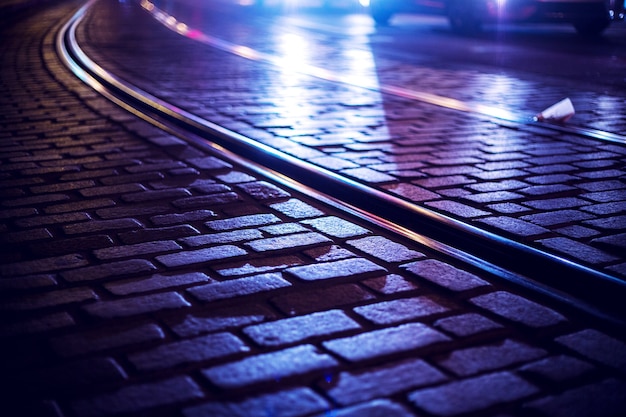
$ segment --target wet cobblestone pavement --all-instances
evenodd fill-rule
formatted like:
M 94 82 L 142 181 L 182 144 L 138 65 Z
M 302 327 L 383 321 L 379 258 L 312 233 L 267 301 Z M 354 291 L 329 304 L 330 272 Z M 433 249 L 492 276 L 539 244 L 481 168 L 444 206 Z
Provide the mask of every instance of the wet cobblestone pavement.
M 626 343 L 622 332 L 561 304 L 518 290 L 489 273 L 356 220 L 279 185 L 219 156 L 162 132 L 118 108 L 82 84 L 65 69 L 54 52 L 54 35 L 77 3 L 59 3 L 17 17 L 12 24 L 2 28 L 0 123 L 1 256 L 0 342 L 2 346 L 3 415 L 14 416 L 394 416 L 618 416 L 626 413 Z M 370 173 L 363 151 L 379 165 L 386 155 L 400 155 L 366 141 L 356 141 L 339 125 L 361 121 L 368 136 L 381 124 L 380 109 L 349 118 L 334 111 L 354 107 L 332 90 L 319 99 L 319 120 L 312 120 L 312 139 L 329 141 L 306 146 L 277 133 L 294 127 L 266 125 L 270 119 L 246 93 L 215 82 L 223 91 L 210 106 L 192 104 L 231 127 L 311 158 L 344 163 L 349 148 L 361 172 Z M 481 183 L 465 172 L 437 178 L 454 183 L 445 192 L 418 182 L 397 187 L 426 195 L 476 195 L 460 185 Z M 502 152 L 498 124 L 440 113 L 475 126 L 475 132 Z M 426 171 L 401 177 L 398 173 L 437 166 L 431 161 L 425 166 L 397 167 L 375 173 L 426 182 Z M 410 143 L 407 137 L 390 147 L 433 146 L 431 158 L 447 158 L 443 145 Z M 618 146 L 603 145 L 604 164 L 614 168 Z M 158 39 L 185 48 L 197 48 L 162 30 Z M 98 19 L 91 18 L 86 35 L 100 47 Z M 141 32 L 138 16 L 132 39 L 152 39 L 152 32 Z M 104 3 L 109 18 L 116 16 L 118 3 Z M 405 126 L 416 140 L 422 139 L 413 121 Z M 577 172 L 586 162 L 559 161 Z M 605 237 L 603 229 L 587 223 L 585 228 Z M 320 135 L 332 123 L 336 134 Z M 142 50 L 126 43 L 138 57 Z M 235 82 L 234 72 L 222 81 Z M 367 100 L 370 93 L 352 99 Z M 397 182 L 381 184 L 392 189 Z
M 144 37 L 130 36 L 137 28 L 111 26 L 110 14 L 116 12 L 102 5 L 102 10 L 88 18 L 88 26 L 99 29 L 79 34 L 89 55 L 123 78 L 160 97 L 211 121 L 285 152 L 420 205 L 623 278 L 626 274 L 623 258 L 626 224 L 624 213 L 626 189 L 623 145 L 601 142 L 532 125 L 513 124 L 341 84 L 324 81 L 294 72 L 289 66 L 279 67 L 251 61 L 162 32 Z M 487 105 L 500 106 L 502 102 L 490 100 L 494 84 L 502 83 L 502 77 L 484 75 L 481 83 L 474 82 L 475 74 L 425 68 L 411 81 L 387 63 L 378 68 L 376 78 L 419 90 L 425 87 L 443 96 L 457 97 L 460 83 L 467 82 L 471 86 L 462 90 Z M 562 93 L 562 89 L 536 84 L 523 84 L 513 93 L 511 85 L 499 88 L 499 98 L 522 105 L 517 110 L 522 114 L 527 111 L 521 102 L 540 95 L 556 101 Z M 616 133 L 623 132 L 623 113 L 617 117 L 597 109 L 591 114 L 606 125 L 615 122 Z M 354 77 L 370 80 L 376 67 L 367 67 L 367 60 L 358 60 L 359 67 L 348 72 Z M 340 67 L 352 61 L 331 56 L 319 59 Z M 597 102 L 623 102 L 624 98 L 606 96 Z M 185 65 L 172 64 L 172 55 L 178 55 Z M 426 79 L 416 79 L 423 71 L 432 72 Z M 591 120 L 582 113 L 576 116 L 586 122 Z M 157 24 L 146 20 L 145 25 L 151 28 Z

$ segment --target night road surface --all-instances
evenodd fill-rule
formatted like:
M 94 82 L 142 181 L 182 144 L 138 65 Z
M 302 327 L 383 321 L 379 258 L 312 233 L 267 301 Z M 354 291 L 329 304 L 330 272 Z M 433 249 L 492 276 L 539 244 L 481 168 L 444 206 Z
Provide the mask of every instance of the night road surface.
M 487 32 L 476 39 L 459 39 L 436 17 L 401 17 L 389 28 L 375 28 L 364 14 L 258 15 L 239 8 L 197 9 L 176 17 L 144 4 L 101 0 L 96 2 L 62 1 L 16 10 L 1 24 L 0 97 L 0 373 L 3 379 L 0 406 L 2 416 L 83 417 L 269 417 L 418 417 L 430 416 L 487 417 L 622 417 L 626 411 L 626 353 L 624 300 L 624 96 L 608 84 L 580 82 L 461 59 L 452 62 L 414 48 L 420 38 L 434 37 L 442 49 L 522 49 L 523 41 L 503 42 Z M 537 111 L 566 96 L 572 99 L 578 113 L 563 126 L 531 120 Z M 514 29 L 505 36 L 530 36 L 539 29 Z M 556 38 L 571 36 L 561 27 Z
M 100 18 L 86 17 L 99 31 L 85 42 L 86 54 L 106 58 L 105 68 L 158 97 L 193 114 L 297 158 L 413 204 L 511 238 L 618 277 L 624 277 L 624 137 L 626 122 L 624 87 L 624 27 L 617 24 L 600 39 L 584 40 L 568 26 L 487 27 L 483 34 L 468 38 L 453 34 L 441 16 L 399 16 L 390 27 L 377 28 L 365 13 L 264 13 L 219 2 L 197 8 L 175 2 L 143 3 L 161 23 L 173 30 L 171 47 L 157 31 L 137 37 L 132 23 L 110 20 L 104 7 Z M 573 102 L 576 114 L 564 124 L 532 122 L 537 113 L 566 97 Z

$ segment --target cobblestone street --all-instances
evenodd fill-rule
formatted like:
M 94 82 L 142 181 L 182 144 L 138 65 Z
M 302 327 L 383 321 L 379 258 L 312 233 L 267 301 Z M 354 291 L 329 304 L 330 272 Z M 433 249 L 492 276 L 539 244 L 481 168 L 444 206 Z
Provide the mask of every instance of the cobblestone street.
M 371 416 L 616 417 L 626 415 L 626 338 L 621 327 L 582 312 L 564 301 L 537 294 L 504 281 L 498 272 L 440 252 L 420 241 L 407 239 L 316 200 L 207 147 L 172 136 L 111 103 L 72 75 L 56 55 L 55 35 L 80 2 L 64 1 L 11 10 L 13 19 L 1 29 L 0 104 L 0 279 L 2 402 L 4 416 L 98 417 L 103 416 Z M 493 160 L 484 164 L 484 179 L 468 169 L 439 177 L 431 166 L 430 177 L 412 176 L 416 163 L 375 170 L 370 166 L 384 163 L 380 142 L 345 141 L 347 129 L 321 126 L 337 117 L 320 118 L 318 127 L 307 126 L 313 146 L 299 145 L 280 134 L 293 126 L 276 125 L 245 92 L 226 94 L 236 79 L 225 57 L 206 53 L 207 61 L 219 62 L 221 69 L 201 63 L 221 99 L 199 109 L 214 121 L 303 157 L 375 185 L 369 174 L 388 175 L 404 172 L 412 185 L 400 181 L 381 187 L 438 209 L 494 226 L 494 218 L 520 211 L 523 203 L 511 194 L 522 189 L 523 202 L 539 212 L 495 226 L 523 240 L 538 236 L 548 248 L 563 238 L 548 234 L 554 218 L 585 212 L 585 225 L 561 226 L 559 232 L 569 237 L 602 239 L 606 252 L 572 239 L 571 250 L 581 260 L 623 277 L 623 145 L 604 145 L 590 156 L 590 143 L 576 143 L 558 156 L 561 144 L 518 158 L 515 145 L 503 150 L 492 120 L 466 127 L 491 141 Z M 136 18 L 134 40 L 113 54 L 103 46 L 108 35 L 100 25 L 128 6 L 101 2 L 104 12 L 90 16 L 78 34 L 90 54 L 118 71 L 126 65 L 129 53 L 139 57 L 146 52 L 137 46 L 158 29 L 165 49 L 175 47 L 186 53 L 198 47 L 154 24 L 146 13 Z M 402 147 L 425 146 L 429 165 L 446 158 L 451 149 L 436 143 L 418 144 L 434 126 L 392 145 Z M 528 163 L 522 159 L 550 158 L 549 169 L 536 169 L 523 185 L 509 174 Z M 588 185 L 582 195 L 570 196 L 569 174 Z M 473 162 L 474 150 L 461 150 L 448 156 Z M 162 93 L 187 100 L 174 84 Z M 561 193 L 558 200 L 533 198 L 549 191 Z M 524 146 L 534 132 L 519 132 L 519 146 Z M 410 112 L 412 117 L 432 110 L 417 104 Z M 362 111 L 367 126 L 381 114 Z M 156 77 L 143 71 L 143 87 Z M 596 201 L 577 210 L 582 197 Z M 323 99 L 337 98 L 337 91 L 326 91 Z M 179 74 L 181 83 L 195 79 L 188 74 Z M 313 152 L 318 144 L 328 153 Z M 167 69 L 152 62 L 150 69 Z M 460 195 L 468 204 L 455 202 Z

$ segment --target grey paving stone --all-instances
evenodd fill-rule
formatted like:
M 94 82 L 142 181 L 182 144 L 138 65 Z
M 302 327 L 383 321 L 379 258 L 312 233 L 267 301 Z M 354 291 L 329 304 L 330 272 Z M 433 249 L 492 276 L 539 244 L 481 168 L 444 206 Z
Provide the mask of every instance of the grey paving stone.
M 116 348 L 147 342 L 153 342 L 164 338 L 164 334 L 161 328 L 155 324 L 149 323 L 130 326 L 126 325 L 114 327 L 96 328 L 80 333 L 71 333 L 67 335 L 55 337 L 50 340 L 50 344 L 56 353 L 64 357 L 69 357 Z
M 106 232 L 113 232 L 126 229 L 133 229 L 142 227 L 142 224 L 138 220 L 130 218 L 125 219 L 105 220 L 94 220 L 84 223 L 78 223 L 66 225 L 63 226 L 63 230 L 67 235 L 99 232 L 103 231 Z
M 389 262 L 400 262 L 418 259 L 424 257 L 425 255 L 402 244 L 393 241 L 383 236 L 370 236 L 362 238 L 348 241 L 348 245 L 384 261 Z
M 255 240 L 245 243 L 245 245 L 254 251 L 260 253 L 314 246 L 323 243 L 329 243 L 333 241 L 326 236 L 313 232 L 306 232 L 304 233 L 300 233 L 277 237 L 273 237 Z
M 22 296 L 13 297 L 8 300 L 4 300 L 0 306 L 0 310 L 18 311 L 25 310 L 33 310 L 50 307 L 61 306 L 69 304 L 80 303 L 87 301 L 99 299 L 93 289 L 82 287 L 69 288 L 61 289 L 40 294 L 30 294 Z
M 533 223 L 539 226 L 548 227 L 560 225 L 565 225 L 591 219 L 595 216 L 578 210 L 557 210 L 527 215 L 520 217 L 521 222 L 522 221 Z
M 255 182 L 251 182 L 240 184 L 239 183 L 238 188 L 255 199 L 261 201 L 276 199 L 281 198 L 286 198 L 291 197 L 289 193 L 281 189 L 276 186 L 265 181 L 257 181 Z
M 626 250 L 626 233 L 622 233 L 615 235 L 602 237 L 594 239 L 590 242 L 594 245 L 599 246 L 605 248 L 609 250 L 615 250 L 616 252 L 620 250 Z
M 415 415 L 402 405 L 388 400 L 375 400 L 370 402 L 356 405 L 354 406 L 330 411 L 334 417 L 361 417 L 365 416 L 372 417 L 411 417 Z M 326 416 L 328 412 L 322 415 Z M 320 413 L 319 417 L 323 417 Z
M 422 202 L 437 199 L 441 197 L 438 194 L 413 184 L 399 183 L 400 184 L 389 185 L 382 187 L 392 193 L 405 198 L 411 201 L 418 202 Z
M 305 203 L 300 200 L 292 199 L 286 202 L 273 204 L 270 207 L 294 219 L 301 219 L 317 217 L 325 214 L 320 210 Z
M 533 362 L 520 368 L 520 372 L 526 375 L 530 375 L 544 380 L 550 383 L 558 383 L 582 377 L 595 370 L 595 367 L 589 363 L 570 356 L 562 355 L 557 356 L 551 356 L 536 362 Z
M 186 376 L 179 376 L 168 379 L 135 385 L 130 385 L 113 392 L 85 399 L 76 400 L 71 406 L 79 417 L 96 417 L 113 415 L 123 413 L 138 413 L 147 409 L 202 398 L 204 395 L 200 387 L 190 378 Z
M 622 202 L 626 200 L 625 190 L 621 189 L 619 190 L 613 190 L 581 194 L 580 196 L 591 200 L 600 203 L 618 202 Z
M 442 329 L 459 337 L 464 337 L 494 330 L 504 329 L 504 326 L 476 313 L 469 313 L 456 316 L 448 317 L 437 320 L 434 324 L 435 327 Z
M 123 194 L 121 197 L 123 201 L 131 203 L 138 203 L 148 201 L 167 200 L 175 198 L 180 198 L 191 195 L 191 192 L 189 190 L 182 188 L 170 188 L 172 189 L 156 190 L 145 190 L 141 192 L 127 194 Z
M 15 377 L 18 384 L 25 384 L 29 385 L 31 389 L 35 387 L 42 390 L 64 390 L 71 389 L 75 390 L 85 386 L 96 387 L 99 385 L 122 382 L 127 379 L 127 375 L 119 364 L 113 358 L 107 357 L 96 357 L 92 358 L 86 358 L 57 365 L 44 367 L 36 370 L 25 372 Z
M 592 384 L 536 400 L 528 404 L 527 408 L 536 411 L 552 416 L 559 417 L 576 417 L 620 415 L 626 408 L 626 400 L 624 393 L 626 390 L 626 384 L 622 380 L 609 379 L 600 383 Z
M 472 298 L 470 302 L 509 320 L 520 323 L 530 327 L 537 328 L 554 325 L 565 322 L 566 318 L 559 313 L 547 307 L 517 295 L 503 291 L 498 291 Z
M 427 347 L 450 340 L 447 336 L 421 323 L 408 323 L 399 326 L 376 330 L 354 336 L 347 337 L 328 341 L 323 343 L 324 347 L 347 360 L 354 362 L 370 359 L 382 356 L 397 354 L 404 352 Z
M 531 210 L 530 208 L 521 205 L 516 203 L 497 203 L 493 204 L 487 205 L 487 208 L 503 214 L 514 214 L 518 213 L 527 212 Z
M 183 266 L 217 260 L 221 260 L 246 255 L 247 253 L 245 250 L 233 245 L 222 245 L 201 249 L 182 251 L 175 253 L 157 256 L 155 259 L 167 267 L 172 267 Z
M 44 212 L 49 214 L 62 213 L 77 211 L 87 210 L 91 209 L 115 206 L 115 202 L 108 198 L 101 198 L 99 199 L 91 199 L 84 201 L 80 201 L 68 203 L 61 204 L 49 205 L 44 208 Z
M 328 382 L 319 384 L 327 390 L 328 394 L 333 400 L 342 405 L 348 405 L 394 395 L 400 392 L 406 391 L 420 387 L 440 383 L 449 379 L 441 372 L 421 359 L 408 359 L 403 361 L 390 363 L 385 366 L 381 366 L 356 372 L 342 372 Z
M 122 245 L 114 247 L 93 250 L 94 255 L 99 259 L 104 260 L 128 257 L 135 257 L 140 255 L 157 253 L 175 250 L 182 249 L 180 245 L 174 241 L 170 240 L 162 240 L 164 241 L 148 242 L 131 245 Z
M 237 262 L 222 264 L 215 269 L 218 274 L 225 277 L 241 276 L 251 274 L 257 274 L 274 271 L 280 271 L 286 268 L 304 264 L 303 259 L 297 256 L 291 255 L 287 255 L 283 256 L 266 257 L 259 259 L 252 259 L 248 261 Z
M 10 277 L 4 277 L 0 281 L 0 289 L 5 290 L 25 290 L 37 288 L 52 287 L 58 284 L 54 274 L 32 274 L 34 275 L 21 276 L 9 278 Z
M 491 217 L 479 219 L 477 221 L 518 236 L 527 237 L 540 236 L 550 232 L 548 231 L 550 230 L 525 220 L 507 216 L 497 216 L 495 217 Z
M 521 193 L 533 196 L 539 196 L 551 194 L 568 193 L 577 191 L 577 188 L 571 186 L 560 184 L 552 184 L 550 185 L 540 185 L 522 188 L 518 190 Z
M 278 346 L 306 340 L 318 336 L 330 336 L 336 333 L 360 329 L 360 325 L 340 310 L 330 310 L 321 312 L 253 325 L 244 328 L 243 332 L 258 344 L 264 346 Z
M 245 398 L 238 402 L 212 401 L 196 406 L 184 409 L 183 413 L 185 417 L 202 417 L 206 416 L 217 417 L 265 417 L 269 415 L 275 416 L 294 417 L 307 415 L 329 409 L 330 405 L 323 397 L 306 387 L 297 387 L 278 392 Z
M 561 234 L 573 238 L 586 238 L 595 236 L 601 233 L 596 230 L 592 229 L 578 225 L 572 225 L 555 230 Z
M 443 201 L 426 202 L 425 205 L 439 210 L 444 211 L 463 218 L 472 218 L 490 215 L 491 213 L 483 210 L 477 209 L 471 206 L 461 203 L 455 201 L 447 200 L 441 200 Z
M 623 190 L 626 186 L 624 183 L 618 180 L 608 180 L 604 181 L 600 181 L 586 182 L 576 185 L 580 188 L 598 195 L 603 194 L 599 192 L 605 192 L 614 190 Z M 616 194 L 623 196 L 623 192 L 619 191 Z
M 263 238 L 263 235 L 261 231 L 257 229 L 240 229 L 226 232 L 206 234 L 182 238 L 180 241 L 191 247 L 196 247 L 221 243 L 230 243 L 243 242 Z
M 125 280 L 119 280 L 105 283 L 104 287 L 113 294 L 118 295 L 126 295 L 153 291 L 156 290 L 165 289 L 193 284 L 203 283 L 203 284 L 214 281 L 205 274 L 200 272 L 191 272 L 187 273 L 169 275 L 161 274 L 156 274 L 146 278 L 133 278 Z
M 135 274 L 148 273 L 157 269 L 151 262 L 141 259 L 130 259 L 132 260 L 117 261 L 79 268 L 61 272 L 63 279 L 70 282 L 92 281 L 101 279 L 121 276 Z
M 556 342 L 567 347 L 591 360 L 599 362 L 605 365 L 626 371 L 626 343 L 593 329 L 585 329 L 578 332 L 556 338 Z
M 173 209 L 169 204 L 157 202 L 158 203 L 147 203 L 141 202 L 143 203 L 121 205 L 121 206 L 103 208 L 96 210 L 96 215 L 101 218 L 107 220 L 139 217 L 146 216 L 151 216 L 169 212 Z
M 618 260 L 618 258 L 604 251 L 568 238 L 560 238 L 552 238 L 539 240 L 539 243 L 548 248 L 587 263 L 594 264 L 599 264 Z
M 69 200 L 70 196 L 66 194 L 55 193 L 57 194 L 47 194 L 36 196 L 30 196 L 18 198 L 7 199 L 3 199 L 2 206 L 9 207 L 15 207 L 35 205 Z
M 476 180 L 463 175 L 453 175 L 451 176 L 433 177 L 429 177 L 422 179 L 415 180 L 414 182 L 419 185 L 426 187 L 431 187 L 435 188 L 451 186 L 469 184 L 476 182 Z
M 190 303 L 185 300 L 181 295 L 175 292 L 167 292 L 148 295 L 138 296 L 134 297 L 108 301 L 102 301 L 84 306 L 83 309 L 89 314 L 94 317 L 101 318 L 107 318 L 126 317 L 145 313 L 185 307 L 189 307 Z
M 464 196 L 464 200 L 465 199 L 478 203 L 493 203 L 503 201 L 519 200 L 523 198 L 523 196 L 519 194 L 508 191 L 496 191 L 494 192 L 488 192 L 476 194 L 472 194 Z
M 438 314 L 449 311 L 449 307 L 445 306 L 428 296 L 417 297 L 409 298 L 385 301 L 354 308 L 355 312 L 366 319 L 376 324 L 393 324 L 407 321 Z
M 362 284 L 375 291 L 381 294 L 394 294 L 416 290 L 420 286 L 397 274 L 390 274 L 385 276 L 373 278 L 362 281 Z
M 41 314 L 34 318 L 18 320 L 15 320 L 6 324 L 0 325 L 0 337 L 8 338 L 17 336 L 48 332 L 57 329 L 69 327 L 76 324 L 74 318 L 64 311 L 59 313 Z
M 267 226 L 263 226 L 259 229 L 268 234 L 276 236 L 293 234 L 298 233 L 307 232 L 311 230 L 300 224 L 294 223 L 283 223 Z
M 237 361 L 211 367 L 202 371 L 205 377 L 214 384 L 223 388 L 236 388 L 304 374 L 311 372 L 331 369 L 338 365 L 337 361 L 329 355 L 319 352 L 317 348 L 311 345 L 301 345 L 279 351 L 252 356 Z
M 566 208 L 570 208 L 581 207 L 589 203 L 578 198 L 570 197 L 566 197 L 564 198 L 555 198 L 551 199 L 535 200 L 525 201 L 523 204 L 531 207 L 535 209 L 544 210 L 561 210 Z
M 152 223 L 158 226 L 164 226 L 189 222 L 207 220 L 216 216 L 215 212 L 208 210 L 195 210 L 190 212 L 182 213 L 173 213 L 169 214 L 157 215 L 151 218 Z
M 353 284 L 342 284 L 320 289 L 311 289 L 275 297 L 271 301 L 284 313 L 290 315 L 303 314 L 318 311 L 323 311 L 329 309 L 365 301 L 375 298 L 372 294 L 368 292 L 360 286 Z
M 462 270 L 441 261 L 434 259 L 429 259 L 418 261 L 402 265 L 401 267 L 412 274 L 453 291 L 464 291 L 476 288 L 490 285 L 490 284 L 472 273 Z
M 131 354 L 128 358 L 135 368 L 141 371 L 150 371 L 171 368 L 178 365 L 231 356 L 235 354 L 249 351 L 251 349 L 246 345 L 237 337 L 230 333 L 222 332 L 166 344 L 150 349 Z
M 45 225 L 50 225 L 84 221 L 91 220 L 91 216 L 87 213 L 83 212 L 77 212 L 75 213 L 70 213 L 51 215 L 41 215 L 34 217 L 22 218 L 14 223 L 20 227 L 30 228 L 28 227 L 35 227 Z
M 224 192 L 226 193 L 221 193 L 202 196 L 195 196 L 182 198 L 172 201 L 172 204 L 176 207 L 182 209 L 189 209 L 211 207 L 233 203 L 235 203 L 241 200 L 240 196 L 233 192 Z
M 494 371 L 512 365 L 531 361 L 546 356 L 547 352 L 545 350 L 530 346 L 510 339 L 506 339 L 502 343 L 479 346 L 456 350 L 438 361 L 438 365 L 460 376 L 469 376 L 488 371 Z
M 367 168 L 351 168 L 349 169 L 345 169 L 340 172 L 345 175 L 363 181 L 367 183 L 373 183 L 375 184 L 380 183 L 391 182 L 395 180 L 395 177 Z
M 48 241 L 52 240 L 53 236 L 49 228 L 40 228 L 36 229 L 32 229 L 14 232 L 6 233 L 3 235 L 2 240 L 5 243 L 11 243 L 34 242 L 44 240 Z
M 369 260 L 362 258 L 350 258 L 341 260 L 292 267 L 285 270 L 285 273 L 301 280 L 308 281 L 322 280 L 351 277 L 356 277 L 362 275 L 376 273 L 387 273 L 386 269 Z
M 369 234 L 372 232 L 369 230 L 348 221 L 335 216 L 325 217 L 302 221 L 302 223 L 310 226 L 321 232 L 334 237 L 345 238 Z
M 208 302 L 223 299 L 233 298 L 290 286 L 289 282 L 283 279 L 279 273 L 269 273 L 259 275 L 219 282 L 193 287 L 186 291 L 199 300 Z
M 436 416 L 451 416 L 464 413 L 477 412 L 492 406 L 526 398 L 538 392 L 537 388 L 524 380 L 509 372 L 499 372 L 453 382 L 436 387 L 415 391 L 409 395 L 409 399 L 418 407 Z
M 226 230 L 232 230 L 247 227 L 275 223 L 281 220 L 270 214 L 265 214 L 263 215 L 253 215 L 237 217 L 227 219 L 213 220 L 205 223 L 205 225 L 211 229 L 223 231 Z
M 600 219 L 590 220 L 585 221 L 584 224 L 599 228 L 606 230 L 614 230 L 620 232 L 624 231 L 626 228 L 626 214 L 622 215 L 616 216 Z
M 128 193 L 135 193 L 141 191 L 146 191 L 145 187 L 140 184 L 131 183 L 127 184 L 123 184 L 117 185 L 86 188 L 80 190 L 80 194 L 84 197 L 98 197 L 110 195 L 118 195 Z
M 61 256 L 10 263 L 0 265 L 0 275 L 4 277 L 20 275 L 29 275 L 44 272 L 49 272 L 73 268 L 78 268 L 89 264 L 85 257 L 79 254 L 69 254 Z

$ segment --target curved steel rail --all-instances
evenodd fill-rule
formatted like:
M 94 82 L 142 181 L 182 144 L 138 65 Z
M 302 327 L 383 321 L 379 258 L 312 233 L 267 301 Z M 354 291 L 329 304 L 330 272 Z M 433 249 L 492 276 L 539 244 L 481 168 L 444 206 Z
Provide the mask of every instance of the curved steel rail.
M 82 50 L 76 41 L 75 30 L 87 11 L 97 0 L 92 0 L 86 4 L 66 23 L 57 36 L 57 49 L 62 60 L 75 75 L 106 97 L 134 114 L 174 135 L 211 149 L 236 162 L 297 191 L 316 196 L 320 201 L 447 255 L 471 264 L 499 278 L 580 311 L 588 313 L 621 327 L 626 327 L 626 283 L 614 277 L 464 223 L 393 196 L 299 159 L 210 122 L 179 108 L 121 80 L 95 63 Z

